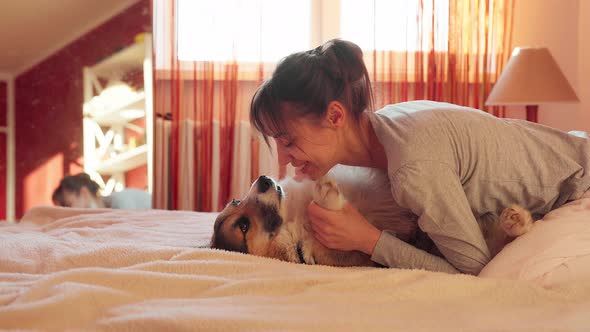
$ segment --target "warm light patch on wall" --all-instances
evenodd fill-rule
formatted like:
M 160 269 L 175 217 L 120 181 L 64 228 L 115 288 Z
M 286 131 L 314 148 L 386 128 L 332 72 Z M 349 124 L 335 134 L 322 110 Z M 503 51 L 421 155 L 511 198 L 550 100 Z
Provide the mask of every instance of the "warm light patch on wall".
M 43 205 L 53 205 L 51 198 L 53 191 L 59 184 L 59 182 L 63 176 L 64 158 L 63 152 L 53 156 L 42 165 L 38 167 L 27 175 L 24 180 L 23 193 L 22 197 L 23 201 L 23 209 L 25 212 L 34 206 Z M 56 173 L 60 173 L 62 175 L 56 178 Z

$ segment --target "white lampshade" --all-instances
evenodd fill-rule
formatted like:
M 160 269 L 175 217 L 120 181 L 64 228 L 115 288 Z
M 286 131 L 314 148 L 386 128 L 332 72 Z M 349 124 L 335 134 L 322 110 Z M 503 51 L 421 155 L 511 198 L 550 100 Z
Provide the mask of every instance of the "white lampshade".
M 489 106 L 496 105 L 536 105 L 544 103 L 561 102 L 575 102 L 579 101 L 574 91 L 547 48 L 516 48 L 513 52 L 509 62 L 494 86 L 485 104 Z

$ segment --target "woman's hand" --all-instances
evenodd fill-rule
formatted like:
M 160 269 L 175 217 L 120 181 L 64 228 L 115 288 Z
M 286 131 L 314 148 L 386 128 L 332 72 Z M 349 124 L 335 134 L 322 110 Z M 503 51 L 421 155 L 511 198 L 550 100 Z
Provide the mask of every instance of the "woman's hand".
M 357 250 L 372 256 L 373 250 L 382 232 L 371 224 L 353 207 L 347 203 L 343 209 L 339 211 L 326 210 L 313 202 L 308 207 L 307 211 L 309 216 L 314 237 L 321 243 L 328 248 L 346 251 Z

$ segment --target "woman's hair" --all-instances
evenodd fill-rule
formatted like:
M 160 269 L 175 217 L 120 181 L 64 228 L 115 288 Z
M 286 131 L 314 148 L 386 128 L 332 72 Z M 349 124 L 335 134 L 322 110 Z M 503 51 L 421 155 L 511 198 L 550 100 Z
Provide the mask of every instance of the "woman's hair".
M 78 174 L 65 176 L 61 181 L 59 185 L 53 193 L 52 198 L 53 202 L 61 206 L 65 206 L 66 204 L 64 196 L 64 192 L 71 192 L 79 194 L 82 187 L 86 187 L 93 196 L 97 196 L 99 188 L 100 188 L 99 184 L 92 180 L 88 174 L 84 173 L 80 173 Z
M 362 112 L 367 109 L 372 110 L 373 102 L 371 85 L 366 67 L 363 61 L 363 53 L 359 46 L 349 41 L 334 39 L 314 49 L 289 55 L 280 61 L 271 78 L 264 82 L 257 90 L 251 102 L 250 115 L 250 122 L 263 136 L 268 144 L 268 136 L 286 132 L 286 118 L 298 117 L 312 114 L 319 117 L 324 115 L 330 102 L 335 101 L 341 102 L 357 120 Z M 287 114 L 286 108 L 292 114 Z

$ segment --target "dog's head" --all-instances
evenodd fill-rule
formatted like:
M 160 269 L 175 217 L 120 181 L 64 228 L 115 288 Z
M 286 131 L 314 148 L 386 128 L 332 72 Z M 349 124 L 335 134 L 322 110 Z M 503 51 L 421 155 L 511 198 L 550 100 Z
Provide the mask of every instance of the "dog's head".
M 282 187 L 269 177 L 261 175 L 252 185 L 245 198 L 241 200 L 232 200 L 223 210 L 216 219 L 211 244 L 212 248 L 234 251 L 262 256 L 272 257 L 271 249 L 271 243 L 284 223 L 281 211 L 282 203 L 285 197 Z

